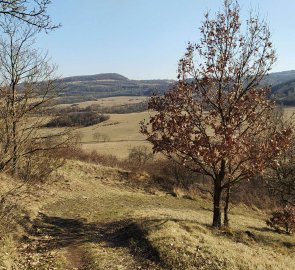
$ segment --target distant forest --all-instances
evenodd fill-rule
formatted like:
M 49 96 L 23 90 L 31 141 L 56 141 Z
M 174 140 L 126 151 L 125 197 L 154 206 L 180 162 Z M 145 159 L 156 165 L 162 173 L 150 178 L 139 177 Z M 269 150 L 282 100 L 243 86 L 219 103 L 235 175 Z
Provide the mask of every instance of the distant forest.
M 109 73 L 105 74 L 102 74 L 86 76 L 78 76 L 65 78 L 58 81 L 59 97 L 56 101 L 57 104 L 71 104 L 86 101 L 96 100 L 96 99 L 109 97 L 122 96 L 150 96 L 156 93 L 163 93 L 169 89 L 175 82 L 171 80 L 131 80 L 121 75 L 113 73 Z
M 55 100 L 55 104 L 71 104 L 86 101 L 96 100 L 102 98 L 120 96 L 150 96 L 157 93 L 162 94 L 172 88 L 176 81 L 170 80 L 131 80 L 119 74 L 113 73 L 81 76 L 68 77 L 57 81 L 57 85 L 59 90 L 59 98 Z M 264 84 L 272 86 L 271 96 L 276 98 L 281 105 L 295 105 L 295 70 L 280 72 L 269 74 L 264 80 Z M 131 111 L 141 111 L 145 105 L 141 104 L 142 105 L 133 105 L 127 108 L 115 108 L 114 111 L 119 113 L 130 110 Z M 111 113 L 108 111 L 104 111 L 101 109 L 97 111 L 105 113 Z M 140 106 L 142 107 L 137 109 L 134 108 Z

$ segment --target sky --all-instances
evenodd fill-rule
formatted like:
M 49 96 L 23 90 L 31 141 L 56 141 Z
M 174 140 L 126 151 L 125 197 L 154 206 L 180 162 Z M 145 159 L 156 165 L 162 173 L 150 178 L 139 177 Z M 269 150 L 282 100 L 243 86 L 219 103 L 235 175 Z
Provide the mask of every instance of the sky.
M 177 79 L 177 62 L 184 54 L 187 42 L 199 42 L 199 28 L 204 18 L 204 13 L 208 11 L 213 15 L 222 5 L 222 0 L 53 0 L 48 12 L 54 22 L 61 23 L 62 27 L 48 34 L 40 34 L 37 40 L 37 47 L 48 50 L 53 63 L 57 64 L 60 77 L 104 73 L 118 73 L 131 79 Z M 295 69 L 295 0 L 239 0 L 243 17 L 246 17 L 250 9 L 260 13 L 258 14 L 267 21 L 272 33 L 272 39 L 279 59 L 273 68 L 273 72 Z

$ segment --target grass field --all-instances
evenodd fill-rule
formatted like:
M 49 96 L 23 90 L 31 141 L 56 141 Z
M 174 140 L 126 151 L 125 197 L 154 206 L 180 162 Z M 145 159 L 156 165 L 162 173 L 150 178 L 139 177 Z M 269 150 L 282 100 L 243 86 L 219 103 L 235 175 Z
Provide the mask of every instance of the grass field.
M 149 187 L 149 175 L 142 173 L 135 173 L 121 169 L 69 160 L 58 172 L 47 185 L 34 187 L 34 192 L 26 194 L 24 198 L 18 197 L 19 207 L 26 210 L 21 214 L 15 214 L 21 218 L 19 224 L 23 225 L 21 230 L 7 233 L 0 237 L 0 269 L 39 270 L 133 270 L 137 269 L 152 270 L 250 270 L 254 269 L 285 270 L 295 270 L 295 236 L 275 232 L 266 226 L 265 221 L 269 214 L 265 211 L 249 208 L 243 205 L 234 206 L 230 212 L 231 230 L 215 230 L 210 227 L 212 215 L 212 206 L 210 201 L 197 197 L 193 199 L 171 196 L 172 192 L 163 188 Z M 139 122 L 150 117 L 148 112 L 125 114 L 112 114 L 109 120 L 100 124 L 79 129 L 82 138 L 83 148 L 90 151 L 95 150 L 101 153 L 110 154 L 125 159 L 130 148 L 139 145 L 148 145 L 139 131 Z M 13 182 L 4 175 L 0 175 L 1 179 L 1 194 L 7 182 L 6 190 L 10 189 Z M 107 135 L 111 141 L 96 142 L 94 136 L 97 132 Z M 6 231 L 9 226 L 1 219 L 0 230 Z M 295 108 L 286 108 L 287 115 L 291 115 Z
M 90 101 L 80 102 L 76 105 L 80 108 L 85 108 L 92 105 L 98 105 L 102 107 L 105 107 L 120 106 L 133 104 L 140 103 L 149 99 L 145 96 L 117 96 L 119 97 L 115 97 L 101 98 L 96 100 Z M 74 104 L 59 104 L 61 105 L 57 105 L 54 107 L 61 108 L 68 107 Z
M 118 114 L 110 114 L 110 119 L 100 124 L 92 126 L 79 129 L 78 131 L 81 136 L 83 148 L 89 151 L 96 150 L 100 153 L 112 154 L 120 158 L 124 158 L 128 156 L 129 149 L 135 146 L 144 145 L 151 147 L 151 145 L 146 141 L 144 136 L 139 132 L 140 127 L 139 122 L 145 119 L 148 119 L 150 115 L 150 112 L 142 112 L 140 113 Z M 109 141 L 103 142 L 97 142 L 94 136 L 95 133 L 99 133 L 103 135 L 106 135 Z
M 91 105 L 98 105 L 102 107 L 122 106 L 124 105 L 135 104 L 140 103 L 147 100 L 148 98 L 144 96 L 118 96 L 120 97 L 116 97 L 102 98 L 95 101 L 82 102 L 77 105 L 81 108 L 84 108 Z
M 26 232 L 26 241 L 21 244 L 20 250 L 24 250 L 18 258 L 24 267 L 19 269 L 93 270 L 104 269 L 119 269 L 128 270 L 143 269 L 147 270 L 152 269 L 182 270 L 186 269 L 229 270 L 252 269 L 291 270 L 295 269 L 295 236 L 279 234 L 267 228 L 264 221 L 267 216 L 264 212 L 258 210 L 254 211 L 244 206 L 238 206 L 232 209 L 230 218 L 232 226 L 230 231 L 216 231 L 210 228 L 212 214 L 210 202 L 199 198 L 195 200 L 181 198 L 177 198 L 160 191 L 155 195 L 147 192 L 138 185 L 134 186 L 125 171 L 117 169 L 74 161 L 69 161 L 59 172 L 59 181 L 53 185 L 47 187 L 39 201 L 39 209 L 31 217 L 33 226 Z M 6 246 L 6 252 L 13 254 Z
M 129 149 L 135 146 L 144 145 L 151 148 L 151 145 L 145 141 L 145 137 L 139 131 L 139 122 L 145 119 L 148 120 L 152 112 L 139 112 L 141 113 L 117 114 L 110 114 L 110 119 L 107 121 L 100 124 L 89 127 L 79 129 L 79 133 L 81 134 L 82 138 L 83 148 L 88 151 L 95 150 L 101 153 L 105 154 L 112 154 L 120 158 L 124 158 L 128 155 Z M 95 142 L 94 133 L 99 133 L 108 137 L 109 141 L 107 142 Z M 283 109 L 288 117 L 289 117 L 295 113 L 295 107 L 287 107 Z M 116 101 L 119 102 L 120 98 Z

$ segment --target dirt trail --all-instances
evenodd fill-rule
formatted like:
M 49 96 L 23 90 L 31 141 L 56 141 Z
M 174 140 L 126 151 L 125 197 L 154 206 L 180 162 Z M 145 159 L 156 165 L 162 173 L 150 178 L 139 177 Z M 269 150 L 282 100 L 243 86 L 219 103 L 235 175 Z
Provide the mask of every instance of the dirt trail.
M 40 213 L 33 223 L 27 243 L 27 248 L 25 254 L 30 256 L 29 265 L 30 269 L 47 270 L 51 269 L 68 270 L 80 270 L 105 269 L 110 270 L 114 269 L 127 270 L 139 269 L 152 270 L 157 270 L 162 269 L 157 262 L 157 256 L 145 240 L 139 227 L 130 220 L 118 221 L 105 224 L 89 223 L 82 219 L 73 219 L 57 217 L 53 217 Z M 62 260 L 62 264 L 56 263 Z
M 81 247 L 74 245 L 69 245 L 71 246 L 67 247 L 65 256 L 67 261 L 67 268 L 71 269 L 72 270 L 87 270 L 88 268 L 88 263 L 85 257 L 85 253 Z

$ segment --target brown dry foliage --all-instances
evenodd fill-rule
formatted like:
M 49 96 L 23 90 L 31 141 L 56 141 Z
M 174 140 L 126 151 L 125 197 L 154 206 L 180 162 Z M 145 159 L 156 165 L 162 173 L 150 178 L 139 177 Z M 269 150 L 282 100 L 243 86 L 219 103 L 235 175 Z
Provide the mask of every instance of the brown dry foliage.
M 286 206 L 286 207 L 273 212 L 270 217 L 266 222 L 267 225 L 279 231 L 282 229 L 287 233 L 289 234 L 294 232 L 295 230 L 295 207 L 290 206 Z
M 275 53 L 271 40 L 271 34 L 267 24 L 258 17 L 251 14 L 245 25 L 241 22 L 239 5 L 236 1 L 225 0 L 223 10 L 218 12 L 212 20 L 207 13 L 200 29 L 201 39 L 198 44 L 189 43 L 184 57 L 179 61 L 179 80 L 176 86 L 170 91 L 162 96 L 153 96 L 149 103 L 149 108 L 156 111 L 155 115 L 141 125 L 141 131 L 153 145 L 154 151 L 163 153 L 171 159 L 175 159 L 192 170 L 208 176 L 212 183 L 213 207 L 214 211 L 213 220 L 213 226 L 221 227 L 221 204 L 223 193 L 226 193 L 226 206 L 230 201 L 232 187 L 243 181 L 248 179 L 263 171 L 270 164 L 276 164 L 279 159 L 283 149 L 287 148 L 290 142 L 292 133 L 291 124 L 286 122 L 281 127 L 273 123 L 272 116 L 274 109 L 274 103 L 268 98 L 269 87 L 261 86 L 260 82 L 271 68 L 276 59 Z M 226 218 L 227 206 L 224 213 Z

